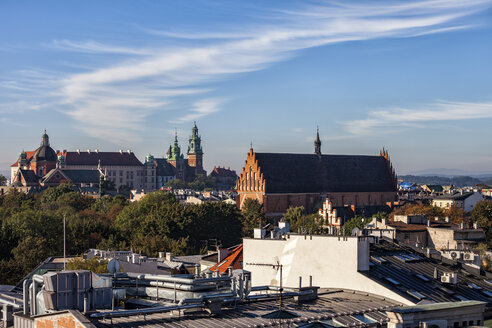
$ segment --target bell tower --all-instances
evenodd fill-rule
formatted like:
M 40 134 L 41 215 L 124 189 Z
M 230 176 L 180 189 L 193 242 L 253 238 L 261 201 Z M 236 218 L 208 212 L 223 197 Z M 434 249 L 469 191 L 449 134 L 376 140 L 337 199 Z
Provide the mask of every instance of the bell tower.
M 195 168 L 195 174 L 207 174 L 203 169 L 203 153 L 201 145 L 201 138 L 198 133 L 198 129 L 196 125 L 196 120 L 192 128 L 192 133 L 189 139 L 189 143 L 187 155 L 188 155 L 188 165 Z

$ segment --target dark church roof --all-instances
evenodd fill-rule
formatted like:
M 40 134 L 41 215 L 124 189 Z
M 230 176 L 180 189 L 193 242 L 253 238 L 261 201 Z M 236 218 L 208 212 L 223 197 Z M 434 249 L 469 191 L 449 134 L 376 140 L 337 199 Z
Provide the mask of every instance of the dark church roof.
M 55 151 L 48 145 L 46 146 L 42 146 L 37 149 L 34 154 L 32 158 L 36 161 L 43 161 L 56 162 L 57 160 L 57 156 Z
M 156 175 L 159 176 L 175 176 L 175 168 L 169 163 L 168 163 L 166 159 L 162 158 L 158 158 L 154 159 L 155 162 L 157 167 L 157 171 Z
M 35 173 L 34 171 L 30 170 L 19 169 L 20 173 L 24 179 L 24 180 L 27 184 L 32 183 L 38 183 L 38 178 Z
M 79 152 L 67 152 L 63 154 L 65 157 L 65 161 L 67 165 L 84 165 L 97 166 L 100 160 L 101 165 L 104 166 L 114 165 L 115 166 L 143 166 L 143 165 L 134 154 L 133 152 L 97 152 L 96 151 L 86 152 L 81 151 Z
M 388 162 L 383 156 L 341 155 L 323 155 L 319 156 L 312 154 L 268 153 L 255 153 L 255 157 L 266 182 L 266 193 L 311 193 L 334 192 L 375 192 L 396 191 L 396 184 L 388 166 Z

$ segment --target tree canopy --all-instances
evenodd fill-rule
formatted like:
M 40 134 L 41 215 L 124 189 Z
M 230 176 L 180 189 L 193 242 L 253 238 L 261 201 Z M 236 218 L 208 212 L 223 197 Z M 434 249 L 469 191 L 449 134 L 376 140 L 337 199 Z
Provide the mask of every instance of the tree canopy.
M 36 195 L 22 193 L 12 190 L 0 197 L 0 265 L 0 284 L 15 284 L 41 262 L 50 256 L 61 256 L 63 252 L 63 218 L 66 217 L 66 238 L 67 254 L 74 255 L 81 254 L 90 248 L 115 249 L 128 250 L 132 247 L 146 256 L 156 256 L 159 251 L 170 251 L 178 255 L 196 254 L 205 251 L 206 240 L 213 238 L 220 240 L 223 246 L 231 246 L 240 243 L 242 235 L 242 219 L 241 214 L 234 205 L 218 202 L 186 206 L 179 203 L 171 193 L 160 191 L 147 194 L 141 201 L 132 203 L 120 196 L 113 197 L 105 196 L 97 199 L 79 194 L 69 185 L 61 185 L 55 188 L 49 188 Z

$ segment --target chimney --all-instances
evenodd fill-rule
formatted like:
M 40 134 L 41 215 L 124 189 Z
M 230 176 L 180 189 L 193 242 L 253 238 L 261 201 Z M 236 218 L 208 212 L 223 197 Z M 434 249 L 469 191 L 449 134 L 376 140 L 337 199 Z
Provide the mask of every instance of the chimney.
M 166 260 L 168 261 L 172 261 L 173 257 L 173 253 L 171 252 L 166 252 Z
M 122 149 L 119 150 L 120 154 L 124 153 L 123 152 Z
M 98 154 L 99 152 L 99 150 L 97 149 L 95 149 L 95 153 Z
M 79 155 L 80 153 L 80 149 L 78 149 L 76 150 Z
M 87 149 L 87 153 L 90 154 L 90 149 Z
M 129 148 L 127 151 L 128 154 L 131 154 L 131 150 Z
M 476 221 L 474 224 L 473 222 L 473 227 L 474 229 L 478 229 L 478 224 Z
M 450 219 L 447 215 L 445 218 L 445 222 L 449 223 L 450 221 Z

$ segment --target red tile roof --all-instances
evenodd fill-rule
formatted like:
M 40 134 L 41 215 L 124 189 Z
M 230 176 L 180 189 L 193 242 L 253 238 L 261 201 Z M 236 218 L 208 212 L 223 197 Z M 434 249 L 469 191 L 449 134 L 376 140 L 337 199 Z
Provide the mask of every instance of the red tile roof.
M 219 271 L 220 275 L 221 274 L 227 273 L 227 272 L 230 266 L 234 269 L 242 269 L 243 253 L 242 254 L 243 246 L 242 244 L 241 244 L 233 250 L 231 254 L 228 256 L 222 261 L 211 267 L 210 270 L 214 272 Z
M 26 158 L 28 162 L 31 158 L 32 158 L 35 153 L 39 148 L 35 149 L 37 150 L 31 151 L 27 151 L 26 154 Z M 18 160 L 13 164 L 12 163 L 11 167 L 17 167 L 18 165 Z

